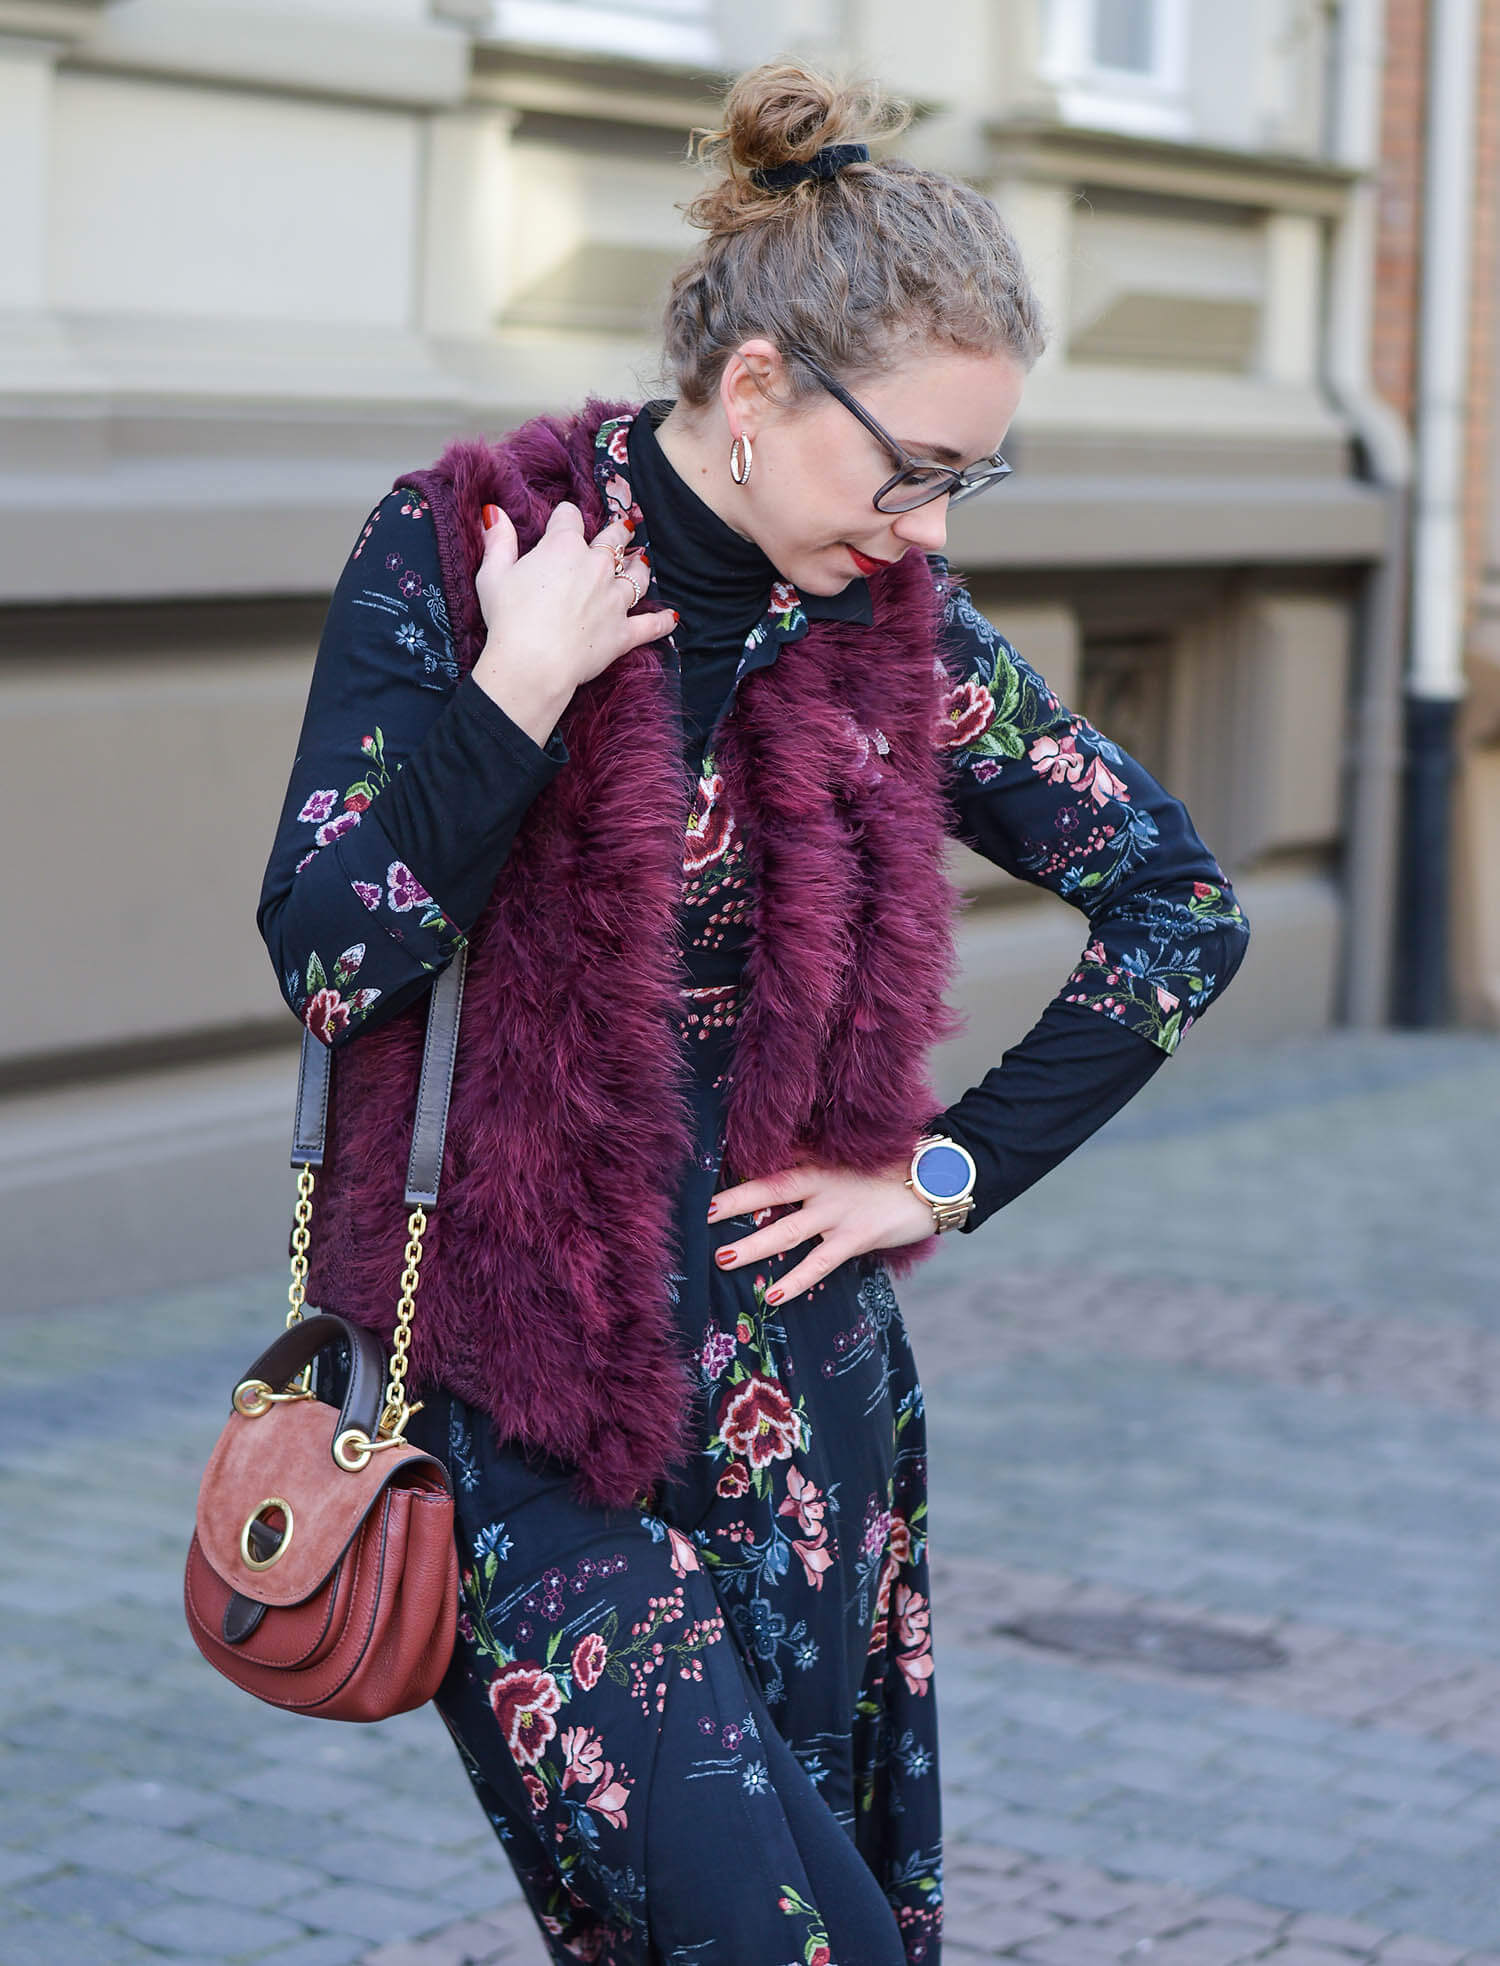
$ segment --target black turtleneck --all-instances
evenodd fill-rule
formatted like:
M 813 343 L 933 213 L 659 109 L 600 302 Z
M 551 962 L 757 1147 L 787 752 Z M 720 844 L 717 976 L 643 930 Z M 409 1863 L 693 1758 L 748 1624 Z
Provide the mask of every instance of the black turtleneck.
M 628 451 L 632 491 L 643 512 L 642 534 L 660 598 L 681 617 L 675 639 L 681 658 L 685 756 L 693 769 L 731 691 L 746 636 L 767 608 L 771 587 L 780 575 L 765 553 L 712 510 L 677 471 L 657 441 L 656 428 L 673 406 L 668 400 L 647 403 L 629 428 Z M 867 583 L 857 578 L 836 596 L 801 596 L 808 619 L 872 620 Z

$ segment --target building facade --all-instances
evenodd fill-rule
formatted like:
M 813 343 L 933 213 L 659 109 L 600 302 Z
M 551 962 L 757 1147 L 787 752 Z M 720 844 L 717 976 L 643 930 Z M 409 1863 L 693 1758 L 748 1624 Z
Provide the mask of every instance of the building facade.
M 0 141 L 9 250 L 0 259 L 0 808 L 10 842 L 0 899 L 13 932 L 0 1033 L 0 1088 L 295 1038 L 252 919 L 327 596 L 368 510 L 391 482 L 463 430 L 499 433 L 537 410 L 660 390 L 656 326 L 669 272 L 693 243 L 677 208 L 693 193 L 684 151 L 726 72 L 786 50 L 872 71 L 919 107 L 901 150 L 982 184 L 1012 221 L 1054 327 L 1007 447 L 1018 469 L 1003 490 L 953 511 L 949 553 L 987 612 L 1054 685 L 1183 796 L 1240 890 L 1256 934 L 1242 978 L 1204 1029 L 1229 1037 L 1385 1018 L 1396 891 L 1401 564 L 1409 445 L 1403 411 L 1373 385 L 1369 360 L 1391 213 L 1381 207 L 1383 5 L 1371 0 L 937 0 L 732 0 L 0 0 Z M 956 1090 L 1029 1026 L 1082 946 L 1078 915 L 976 861 L 960 861 L 975 898 L 961 932 L 970 1030 L 944 1062 Z M 1474 545 L 1475 648 L 1500 648 L 1500 515 Z M 1500 715 L 1489 696 L 1465 743 L 1494 748 Z M 1468 784 L 1483 856 L 1488 764 Z M 1500 1006 L 1466 981 L 1469 1013 Z

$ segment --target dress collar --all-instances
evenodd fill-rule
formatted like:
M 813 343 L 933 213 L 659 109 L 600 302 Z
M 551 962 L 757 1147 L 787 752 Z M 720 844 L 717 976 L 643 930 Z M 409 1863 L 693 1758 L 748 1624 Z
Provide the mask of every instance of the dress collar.
M 732 622 L 734 635 L 746 634 L 746 656 L 774 637 L 775 643 L 800 637 L 812 619 L 872 623 L 873 613 L 868 583 L 859 577 L 834 596 L 805 596 L 778 575 L 771 561 L 709 508 L 675 470 L 656 442 L 655 429 L 673 405 L 659 398 L 644 405 L 633 440 L 636 460 L 632 465 L 632 427 L 638 419 L 634 412 L 604 422 L 596 435 L 595 478 L 610 517 L 629 516 L 637 526 L 633 545 L 651 550 L 651 516 L 658 520 L 660 552 L 671 554 L 672 581 L 695 606 L 695 630 L 709 640 L 724 638 Z M 643 512 L 633 480 L 639 471 L 650 514 Z M 660 607 L 654 570 L 646 599 Z

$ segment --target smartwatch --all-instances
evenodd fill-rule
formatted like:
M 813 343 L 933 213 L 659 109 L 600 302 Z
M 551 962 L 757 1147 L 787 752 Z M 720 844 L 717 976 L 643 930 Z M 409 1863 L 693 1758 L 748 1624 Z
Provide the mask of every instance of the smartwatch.
M 973 1207 L 973 1190 L 977 1176 L 976 1163 L 968 1150 L 945 1134 L 926 1134 L 916 1143 L 906 1184 L 933 1208 L 936 1234 L 962 1226 Z

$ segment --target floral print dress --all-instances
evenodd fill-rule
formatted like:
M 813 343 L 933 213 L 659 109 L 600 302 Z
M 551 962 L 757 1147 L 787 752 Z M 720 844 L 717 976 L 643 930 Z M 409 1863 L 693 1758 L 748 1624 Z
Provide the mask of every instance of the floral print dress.
M 722 1172 L 724 1120 L 755 900 L 744 836 L 714 763 L 714 740 L 744 678 L 807 630 L 812 602 L 777 580 L 732 663 L 686 664 L 669 644 L 687 715 L 679 1030 L 697 1118 L 694 1150 L 678 1186 L 677 1264 L 670 1279 L 681 1342 L 696 1379 L 691 1463 L 639 1513 L 586 1510 L 573 1499 L 570 1468 L 495 1441 L 484 1415 L 439 1390 L 411 1429 L 452 1470 L 464 1592 L 459 1644 L 437 1703 L 556 1960 L 719 1966 L 890 1966 L 938 1959 L 942 1899 L 937 1724 L 927 1565 L 926 1445 L 923 1394 L 888 1272 L 874 1257 L 849 1262 L 783 1308 L 765 1295 L 802 1251 L 723 1273 L 712 1255 L 772 1217 L 705 1219 Z M 1234 971 L 1246 928 L 1228 885 L 1175 800 L 1051 692 L 937 564 L 946 609 L 943 743 L 954 759 L 955 830 L 1001 864 L 1088 910 L 1090 939 L 1052 1008 L 1073 1031 L 1086 1019 L 1103 1047 L 1160 1062 Z M 358 944 L 324 955 L 301 944 L 280 967 L 289 1001 L 320 1035 L 346 1042 L 386 990 L 409 997 L 465 933 L 422 884 L 417 847 L 375 829 L 390 731 L 362 731 L 352 793 L 294 775 L 261 914 L 290 890 L 278 853 L 301 882 L 325 856 L 324 921 L 353 900 L 370 924 Z M 394 493 L 376 510 L 359 545 L 402 539 L 381 557 L 397 640 L 429 688 L 452 681 L 442 613 L 413 626 L 413 608 L 438 580 L 430 526 L 402 534 L 415 494 Z M 649 526 L 632 490 L 630 417 L 600 429 L 598 479 L 611 508 Z M 958 1101 L 951 1130 L 983 1148 L 984 1108 Z M 305 729 L 299 771 L 327 761 Z

